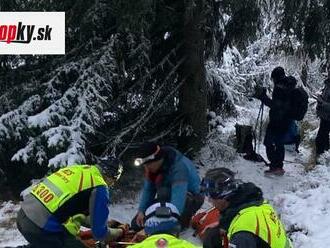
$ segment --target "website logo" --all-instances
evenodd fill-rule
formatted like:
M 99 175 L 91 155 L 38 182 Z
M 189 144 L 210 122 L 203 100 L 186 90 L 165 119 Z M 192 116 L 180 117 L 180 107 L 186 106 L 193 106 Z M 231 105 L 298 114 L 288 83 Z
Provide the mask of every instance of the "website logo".
M 0 12 L 0 54 L 65 54 L 65 12 Z

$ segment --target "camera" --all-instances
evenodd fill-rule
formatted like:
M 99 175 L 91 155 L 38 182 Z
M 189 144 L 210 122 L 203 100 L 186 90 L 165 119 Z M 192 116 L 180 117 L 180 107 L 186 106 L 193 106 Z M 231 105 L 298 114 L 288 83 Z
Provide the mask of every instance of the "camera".
M 254 97 L 258 99 L 265 95 L 266 95 L 266 87 L 265 87 L 258 85 L 257 85 L 254 90 L 253 98 Z

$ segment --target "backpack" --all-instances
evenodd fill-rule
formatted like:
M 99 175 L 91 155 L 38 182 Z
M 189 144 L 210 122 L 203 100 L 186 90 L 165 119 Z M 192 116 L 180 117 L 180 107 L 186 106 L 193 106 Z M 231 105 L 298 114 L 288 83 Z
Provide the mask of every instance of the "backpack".
M 244 153 L 246 154 L 242 157 L 245 159 L 250 161 L 259 162 L 264 162 L 268 167 L 268 165 L 264 158 L 259 154 L 255 152 L 256 146 L 254 149 L 253 145 L 253 141 L 255 140 L 253 128 L 252 126 L 236 124 L 235 126 L 236 132 L 236 142 L 237 152 L 240 153 Z
M 296 87 L 291 93 L 291 106 L 290 117 L 295 120 L 300 121 L 303 119 L 307 111 L 308 107 L 308 96 L 307 92 L 302 88 L 304 87 Z
M 249 154 L 253 152 L 253 143 L 252 145 L 253 139 L 253 127 L 248 125 L 241 125 L 236 123 L 235 127 L 236 131 L 236 144 L 237 152 L 240 153 L 247 153 Z
M 192 217 L 191 226 L 195 229 L 194 236 L 198 236 L 203 240 L 205 232 L 208 228 L 212 228 L 218 226 L 219 224 L 220 212 L 214 207 L 211 208 L 205 211 L 200 212 L 196 214 Z

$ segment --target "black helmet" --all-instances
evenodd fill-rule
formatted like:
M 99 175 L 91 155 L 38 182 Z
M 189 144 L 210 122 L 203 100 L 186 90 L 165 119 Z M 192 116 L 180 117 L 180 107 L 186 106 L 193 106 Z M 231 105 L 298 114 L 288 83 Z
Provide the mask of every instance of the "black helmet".
M 208 171 L 206 173 L 201 183 L 201 192 L 210 197 L 214 199 L 227 199 L 235 193 L 236 193 L 238 188 L 241 183 L 241 181 L 234 178 L 234 172 L 226 168 L 216 168 Z
M 271 77 L 274 81 L 276 83 L 285 78 L 286 75 L 285 74 L 284 68 L 279 66 L 279 67 L 274 68 L 271 74 Z
M 103 157 L 98 160 L 98 166 L 100 167 L 102 174 L 103 174 L 114 179 L 115 179 L 115 181 L 119 180 L 123 171 L 123 166 L 122 162 L 118 158 L 111 156 L 106 156 L 108 157 Z

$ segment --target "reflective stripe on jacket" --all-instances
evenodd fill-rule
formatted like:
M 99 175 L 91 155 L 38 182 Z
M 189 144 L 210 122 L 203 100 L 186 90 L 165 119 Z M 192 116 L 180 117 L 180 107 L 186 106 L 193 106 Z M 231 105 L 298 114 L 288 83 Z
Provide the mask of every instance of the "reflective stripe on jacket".
M 66 212 L 73 214 L 68 216 L 62 213 L 58 217 L 58 211 L 61 211 L 61 206 L 67 206 L 71 201 L 70 200 L 81 194 L 84 194 L 87 202 L 83 203 L 86 207 L 86 213 L 90 212 L 92 221 L 92 228 L 98 235 L 94 235 L 100 237 L 104 235 L 106 231 L 106 226 L 103 227 L 103 222 L 106 223 L 108 212 L 107 204 L 109 203 L 109 195 L 106 184 L 100 172 L 96 166 L 82 165 L 74 165 L 63 168 L 49 176 L 33 187 L 30 193 L 25 198 L 21 205 L 24 212 L 28 218 L 41 228 L 53 232 L 63 231 L 62 223 L 66 221 L 70 217 L 75 214 L 82 213 L 83 209 L 77 210 L 74 209 L 76 205 L 72 204 L 72 209 Z M 86 190 L 90 190 L 91 193 L 85 194 Z M 94 223 L 100 227 L 93 228 Z M 93 199 L 88 202 L 88 196 Z M 97 211 L 94 210 L 98 207 Z M 64 216 L 65 218 L 61 220 Z
M 259 237 L 263 240 L 268 243 L 271 248 L 292 248 L 291 242 L 287 237 L 285 230 L 282 223 L 278 217 L 273 207 L 265 202 L 262 205 L 249 207 L 242 210 L 238 213 L 232 221 L 228 230 L 228 239 L 230 240 L 232 236 L 236 233 L 241 231 L 245 231 L 250 232 Z
M 91 188 L 102 185 L 107 186 L 101 174 L 96 166 L 77 165 L 63 168 L 47 177 L 41 182 L 31 189 L 31 194 L 34 195 L 52 214 L 61 206 L 72 197 L 76 194 L 86 189 Z

